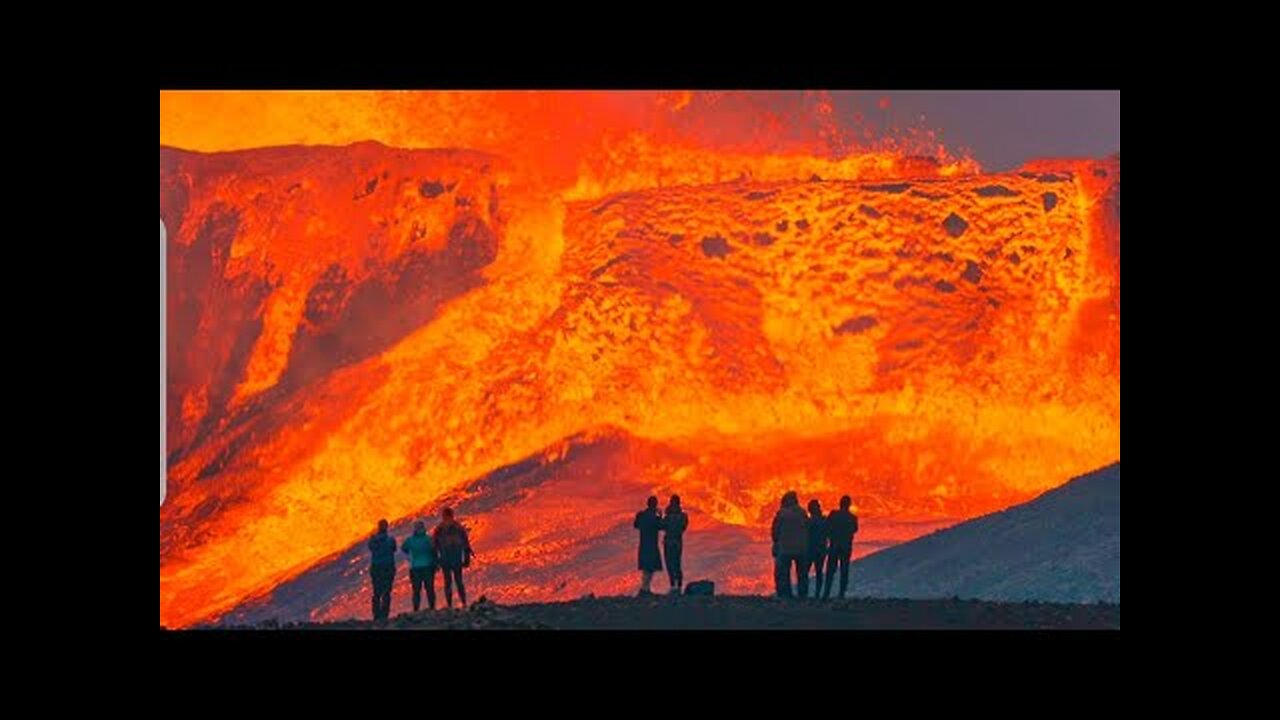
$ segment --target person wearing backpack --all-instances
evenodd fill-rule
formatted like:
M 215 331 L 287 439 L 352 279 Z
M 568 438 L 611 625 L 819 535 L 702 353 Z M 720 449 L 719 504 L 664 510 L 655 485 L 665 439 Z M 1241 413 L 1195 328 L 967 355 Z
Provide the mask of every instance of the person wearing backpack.
M 455 520 L 452 508 L 446 506 L 442 511 L 442 521 L 434 530 L 433 539 L 438 559 L 438 563 L 443 573 L 446 604 L 449 608 L 453 608 L 453 586 L 456 584 L 461 606 L 466 607 L 466 595 L 462 572 L 463 568 L 469 566 L 473 553 L 466 530 L 462 525 Z
M 663 555 L 667 568 L 670 586 L 669 594 L 678 595 L 683 587 L 682 561 L 683 535 L 688 526 L 688 516 L 683 512 L 679 495 L 672 494 L 662 520 L 662 529 L 664 530 Z
M 840 571 L 840 598 L 845 598 L 849 575 L 849 567 L 854 537 L 858 529 L 858 520 L 856 515 L 851 512 L 851 497 L 845 494 L 840 501 L 840 509 L 831 511 L 827 521 L 827 528 L 830 540 L 830 544 L 823 595 L 824 599 L 829 599 L 837 566 Z
M 424 521 L 419 520 L 414 523 L 413 533 L 402 542 L 402 549 L 410 558 L 410 577 L 413 608 L 415 612 L 420 611 L 422 590 L 425 585 L 429 609 L 434 610 L 436 606 L 436 596 L 434 581 L 437 570 L 437 555 L 433 540 L 427 533 Z
M 394 582 L 396 541 L 388 532 L 388 521 L 383 519 L 378 522 L 377 532 L 369 539 L 368 546 L 371 554 L 370 575 L 372 583 L 372 614 L 375 622 L 385 622 L 389 617 L 391 601 L 391 592 Z

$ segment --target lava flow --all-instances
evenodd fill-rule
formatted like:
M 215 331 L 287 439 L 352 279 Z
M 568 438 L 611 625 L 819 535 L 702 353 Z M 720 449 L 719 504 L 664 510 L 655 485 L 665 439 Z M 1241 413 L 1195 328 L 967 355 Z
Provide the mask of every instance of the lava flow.
M 635 574 L 631 515 L 650 494 L 680 493 L 691 516 L 685 575 L 711 577 L 731 592 L 762 592 L 771 581 L 766 534 L 779 495 L 792 488 L 827 505 L 852 493 L 865 526 L 858 554 L 1012 504 L 1119 458 L 1119 160 L 1048 160 L 994 175 L 916 135 L 870 144 L 830 123 L 820 96 L 808 94 L 760 110 L 751 97 L 680 93 L 499 93 L 191 94 L 161 96 L 161 218 L 168 230 L 169 495 L 161 509 L 161 623 L 172 627 L 259 613 L 329 619 L 366 612 L 363 540 L 382 516 L 402 535 L 411 520 L 448 502 L 458 505 L 479 554 L 469 588 L 499 600 L 540 600 L 628 590 Z

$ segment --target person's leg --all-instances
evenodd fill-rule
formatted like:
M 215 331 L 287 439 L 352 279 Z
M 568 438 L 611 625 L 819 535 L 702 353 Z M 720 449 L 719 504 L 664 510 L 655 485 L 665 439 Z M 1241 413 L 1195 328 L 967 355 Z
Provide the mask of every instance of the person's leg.
M 379 574 L 376 568 L 371 568 L 370 572 L 371 590 L 371 613 L 374 621 L 378 621 L 381 603 L 380 596 L 382 588 Z
M 804 555 L 791 555 L 791 565 L 796 569 L 796 592 L 795 597 L 804 597 L 809 591 L 809 575 L 805 575 Z
M 678 593 L 682 590 L 683 584 L 683 570 L 682 565 L 683 545 L 681 541 L 680 543 L 676 543 L 676 547 L 675 557 L 676 561 L 675 582 L 675 586 Z
M 410 568 L 410 577 L 412 605 L 414 612 L 418 612 L 420 610 L 423 568 Z
M 811 555 L 806 555 L 804 566 L 804 573 L 805 577 L 806 591 L 803 597 L 808 598 L 809 596 L 808 590 L 811 571 L 817 570 L 817 560 Z
M 679 560 L 676 556 L 676 547 L 669 543 L 663 543 L 662 550 L 663 560 L 667 567 L 667 584 L 669 588 L 676 589 L 676 572 Z
M 847 573 L 846 564 L 846 555 L 842 549 L 833 549 L 828 560 L 828 584 L 834 587 L 836 584 L 835 577 L 837 570 L 840 571 L 842 581 Z M 841 587 L 841 591 L 838 596 L 843 597 L 843 587 Z
M 780 568 L 779 572 L 780 576 L 779 583 L 781 588 L 780 595 L 784 597 L 792 597 L 793 593 L 793 585 L 791 575 L 791 569 L 792 559 L 790 555 L 783 555 L 779 557 L 780 563 Z
M 427 596 L 428 606 L 430 610 L 436 610 L 437 599 L 435 587 L 435 579 L 438 568 L 434 566 L 427 569 L 424 581 Z
M 813 580 L 814 584 L 813 597 L 816 599 L 820 597 L 822 593 L 825 564 L 827 553 L 824 551 L 817 554 L 813 561 Z
M 648 570 L 642 571 L 641 594 L 651 594 L 651 584 L 654 573 L 654 571 Z
M 395 569 L 394 565 L 388 568 L 385 583 L 385 593 L 383 597 L 382 616 L 384 620 L 389 619 L 392 597 L 392 593 L 394 586 Z
M 389 607 L 390 586 L 393 580 L 393 575 L 387 571 L 394 569 L 382 566 L 372 567 L 371 574 L 373 578 L 374 591 L 373 606 L 374 620 L 382 620 L 387 618 L 387 611 Z
M 454 570 L 455 574 L 455 581 L 457 588 L 458 595 L 460 600 L 460 605 L 465 608 L 467 603 L 466 598 L 466 592 L 463 580 L 463 567 L 459 567 Z
M 383 619 L 382 612 L 384 601 L 387 591 L 385 574 L 385 570 L 380 567 L 374 572 L 377 574 L 376 587 L 376 599 L 374 611 L 375 619 L 379 620 Z
M 789 569 L 787 557 L 780 555 L 774 559 L 775 588 L 777 597 L 788 597 L 790 594 Z
M 829 599 L 835 579 L 835 574 L 837 562 L 836 552 L 834 549 L 829 552 L 826 563 L 825 576 L 822 595 L 823 599 Z
M 678 592 L 681 585 L 682 577 L 682 543 L 666 543 L 664 548 L 670 589 L 672 592 Z
M 452 573 L 452 569 L 446 565 L 443 569 L 443 575 L 446 604 L 448 608 L 453 608 Z
M 845 598 L 849 577 L 849 566 L 851 558 L 851 549 L 847 550 L 843 550 L 840 555 L 840 597 Z

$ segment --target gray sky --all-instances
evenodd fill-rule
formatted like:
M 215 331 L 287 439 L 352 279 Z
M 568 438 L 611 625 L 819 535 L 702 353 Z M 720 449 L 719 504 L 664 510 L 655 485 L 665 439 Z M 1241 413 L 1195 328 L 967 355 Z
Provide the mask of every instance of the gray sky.
M 1031 159 L 1058 156 L 1102 157 L 1120 150 L 1120 91 L 885 91 L 881 92 L 834 93 L 837 112 L 861 111 L 869 121 L 889 121 L 893 126 L 919 125 L 919 115 L 925 115 L 923 126 L 939 131 L 939 137 L 949 150 L 968 148 L 986 170 L 996 171 L 1012 169 Z M 881 110 L 876 101 L 880 97 L 889 97 L 889 110 Z

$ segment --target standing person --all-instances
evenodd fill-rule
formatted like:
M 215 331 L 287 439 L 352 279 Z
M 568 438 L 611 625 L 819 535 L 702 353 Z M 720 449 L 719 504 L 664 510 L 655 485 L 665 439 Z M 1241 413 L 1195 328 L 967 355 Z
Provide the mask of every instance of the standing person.
M 858 518 L 851 511 L 851 497 L 845 494 L 840 500 L 840 509 L 831 511 L 827 521 L 830 544 L 823 595 L 824 599 L 829 598 L 836 569 L 839 565 L 840 575 L 840 599 L 845 597 L 848 582 L 850 562 L 854 537 L 858 529 Z
M 437 555 L 432 537 L 428 536 L 424 521 L 419 520 L 414 523 L 413 533 L 402 542 L 402 551 L 410 556 L 410 575 L 413 608 L 415 612 L 420 611 L 421 601 L 421 591 L 425 585 L 429 609 L 434 610 L 436 606 L 436 596 L 434 581 L 437 570 Z
M 809 520 L 807 525 L 808 535 L 807 559 L 805 573 L 807 579 L 809 567 L 813 569 L 814 599 L 820 598 L 823 586 L 824 568 L 829 549 L 828 544 L 827 524 L 819 500 L 813 498 L 808 505 Z
M 367 544 L 371 554 L 370 574 L 372 582 L 372 614 L 375 622 L 385 622 L 389 616 L 392 590 L 395 572 L 395 560 L 396 540 L 388 533 L 388 521 L 383 519 L 378 522 L 377 531 Z
M 650 496 L 647 501 L 646 509 L 636 513 L 633 527 L 639 530 L 638 568 L 641 573 L 641 583 L 639 595 L 651 595 L 651 583 L 654 572 L 662 571 L 662 560 L 658 545 L 658 534 L 662 527 L 662 520 L 656 496 Z
M 681 592 L 683 584 L 682 563 L 683 535 L 688 526 L 688 516 L 683 512 L 679 495 L 673 494 L 665 511 L 662 524 L 664 530 L 663 553 L 669 578 L 670 588 L 669 593 L 676 596 Z
M 793 597 L 791 581 L 791 570 L 794 565 L 797 581 L 797 590 L 800 597 L 806 597 L 808 586 L 807 570 L 805 563 L 808 544 L 807 516 L 799 504 L 797 492 L 789 491 L 782 497 L 781 506 L 772 522 L 771 535 L 774 543 L 776 560 L 775 565 L 775 580 L 778 597 Z
M 438 563 L 442 570 L 444 578 L 444 587 L 446 603 L 449 608 L 453 608 L 453 585 L 456 584 L 461 606 L 466 607 L 466 596 L 462 572 L 463 568 L 469 566 L 473 553 L 466 530 L 462 525 L 455 520 L 452 508 L 446 506 L 442 511 L 442 521 L 434 530 L 433 539 L 438 558 Z

